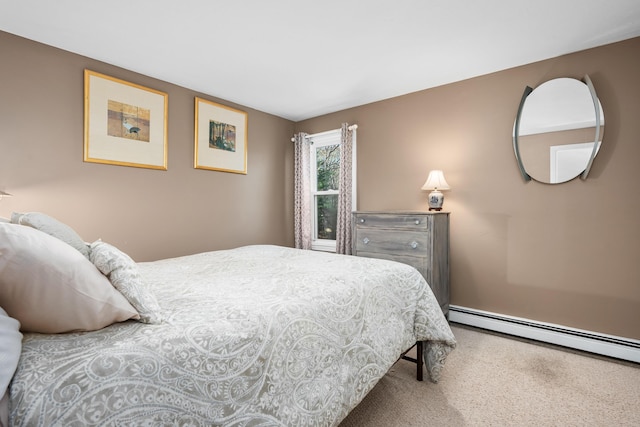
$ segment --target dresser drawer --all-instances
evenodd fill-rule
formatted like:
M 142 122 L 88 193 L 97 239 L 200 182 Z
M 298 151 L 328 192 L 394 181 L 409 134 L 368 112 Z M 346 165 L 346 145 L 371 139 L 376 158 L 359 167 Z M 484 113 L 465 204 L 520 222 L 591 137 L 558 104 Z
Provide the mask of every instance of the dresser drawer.
M 422 256 L 401 255 L 382 252 L 375 252 L 377 253 L 363 251 L 358 253 L 358 256 L 362 257 L 382 259 L 387 260 L 394 261 L 409 265 L 415 268 L 424 276 L 429 273 L 427 263 L 427 258 Z
M 360 228 L 357 233 L 356 249 L 357 253 L 361 252 L 378 253 L 392 253 L 396 255 L 400 255 L 425 256 L 429 251 L 429 234 L 424 232 L 412 231 L 395 231 L 372 228 Z
M 444 313 L 448 313 L 449 297 L 449 214 L 445 212 L 426 212 L 404 211 L 387 212 L 377 211 L 359 211 L 352 214 L 352 230 L 353 234 L 352 247 L 352 255 L 392 260 L 413 266 L 420 272 L 433 291 Z
M 372 213 L 358 213 L 355 217 L 355 227 L 392 228 L 398 230 L 404 229 L 409 230 L 424 231 L 428 229 L 428 218 L 425 218 L 424 215 L 398 214 L 389 215 Z

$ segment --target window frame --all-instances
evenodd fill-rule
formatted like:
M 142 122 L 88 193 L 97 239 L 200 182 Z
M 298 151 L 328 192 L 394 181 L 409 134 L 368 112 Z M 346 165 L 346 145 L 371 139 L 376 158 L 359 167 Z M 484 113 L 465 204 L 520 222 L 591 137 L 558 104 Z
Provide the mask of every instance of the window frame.
M 312 236 L 311 241 L 311 249 L 314 250 L 330 252 L 336 252 L 336 240 L 324 239 L 317 238 L 317 219 L 318 215 L 317 206 L 317 196 L 326 195 L 338 195 L 340 189 L 317 191 L 317 160 L 316 149 L 323 147 L 341 144 L 342 133 L 341 129 L 337 129 L 306 136 L 311 142 L 310 149 L 310 200 L 311 214 L 310 216 Z M 356 148 L 355 129 L 353 135 L 352 166 L 352 211 L 356 209 Z

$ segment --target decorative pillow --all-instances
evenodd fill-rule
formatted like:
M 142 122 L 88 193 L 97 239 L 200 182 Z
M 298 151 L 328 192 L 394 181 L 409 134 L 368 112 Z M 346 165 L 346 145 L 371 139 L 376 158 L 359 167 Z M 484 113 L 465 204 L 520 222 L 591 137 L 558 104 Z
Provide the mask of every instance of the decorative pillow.
M 117 322 L 139 317 L 137 312 L 97 269 L 92 263 L 69 245 L 47 234 L 32 228 L 20 225 L 0 223 L 0 305 L 12 317 L 20 322 L 22 331 L 49 333 L 96 330 Z
M 94 264 L 104 275 L 108 277 L 111 283 L 129 302 L 137 310 L 140 315 L 140 321 L 147 323 L 156 324 L 162 322 L 162 316 L 160 307 L 155 297 L 146 287 L 141 277 L 136 263 L 126 254 L 110 244 L 100 241 L 96 241 L 90 245 L 90 259 Z
M 14 374 L 17 367 L 21 352 L 22 344 L 22 335 L 19 331 L 20 325 L 18 321 L 8 316 L 6 312 L 0 307 L 0 403 L 0 425 L 4 426 L 8 426 L 8 386 Z
M 78 234 L 69 226 L 45 214 L 37 212 L 23 213 L 16 213 L 12 213 L 11 222 L 15 224 L 25 225 L 39 230 L 61 240 L 70 245 L 79 251 L 88 259 L 89 257 L 89 250 L 88 246 Z

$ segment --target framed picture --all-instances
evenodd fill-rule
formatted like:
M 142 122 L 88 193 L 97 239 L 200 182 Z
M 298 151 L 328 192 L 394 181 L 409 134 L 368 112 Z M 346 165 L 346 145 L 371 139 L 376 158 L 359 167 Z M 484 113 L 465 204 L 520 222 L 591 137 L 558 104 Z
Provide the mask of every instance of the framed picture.
M 168 94 L 85 69 L 84 78 L 84 161 L 97 163 L 167 170 L 167 128 Z
M 195 97 L 195 152 L 194 167 L 198 169 L 204 169 L 243 174 L 247 174 L 247 113 L 203 99 Z

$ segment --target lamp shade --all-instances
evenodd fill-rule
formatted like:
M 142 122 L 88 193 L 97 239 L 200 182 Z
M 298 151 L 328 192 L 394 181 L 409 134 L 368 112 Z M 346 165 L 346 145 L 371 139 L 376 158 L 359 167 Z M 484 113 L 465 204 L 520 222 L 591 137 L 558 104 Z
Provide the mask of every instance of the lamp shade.
M 427 179 L 425 183 L 422 187 L 422 190 L 449 190 L 450 188 L 449 184 L 446 181 L 442 170 L 432 170 L 429 174 Z

